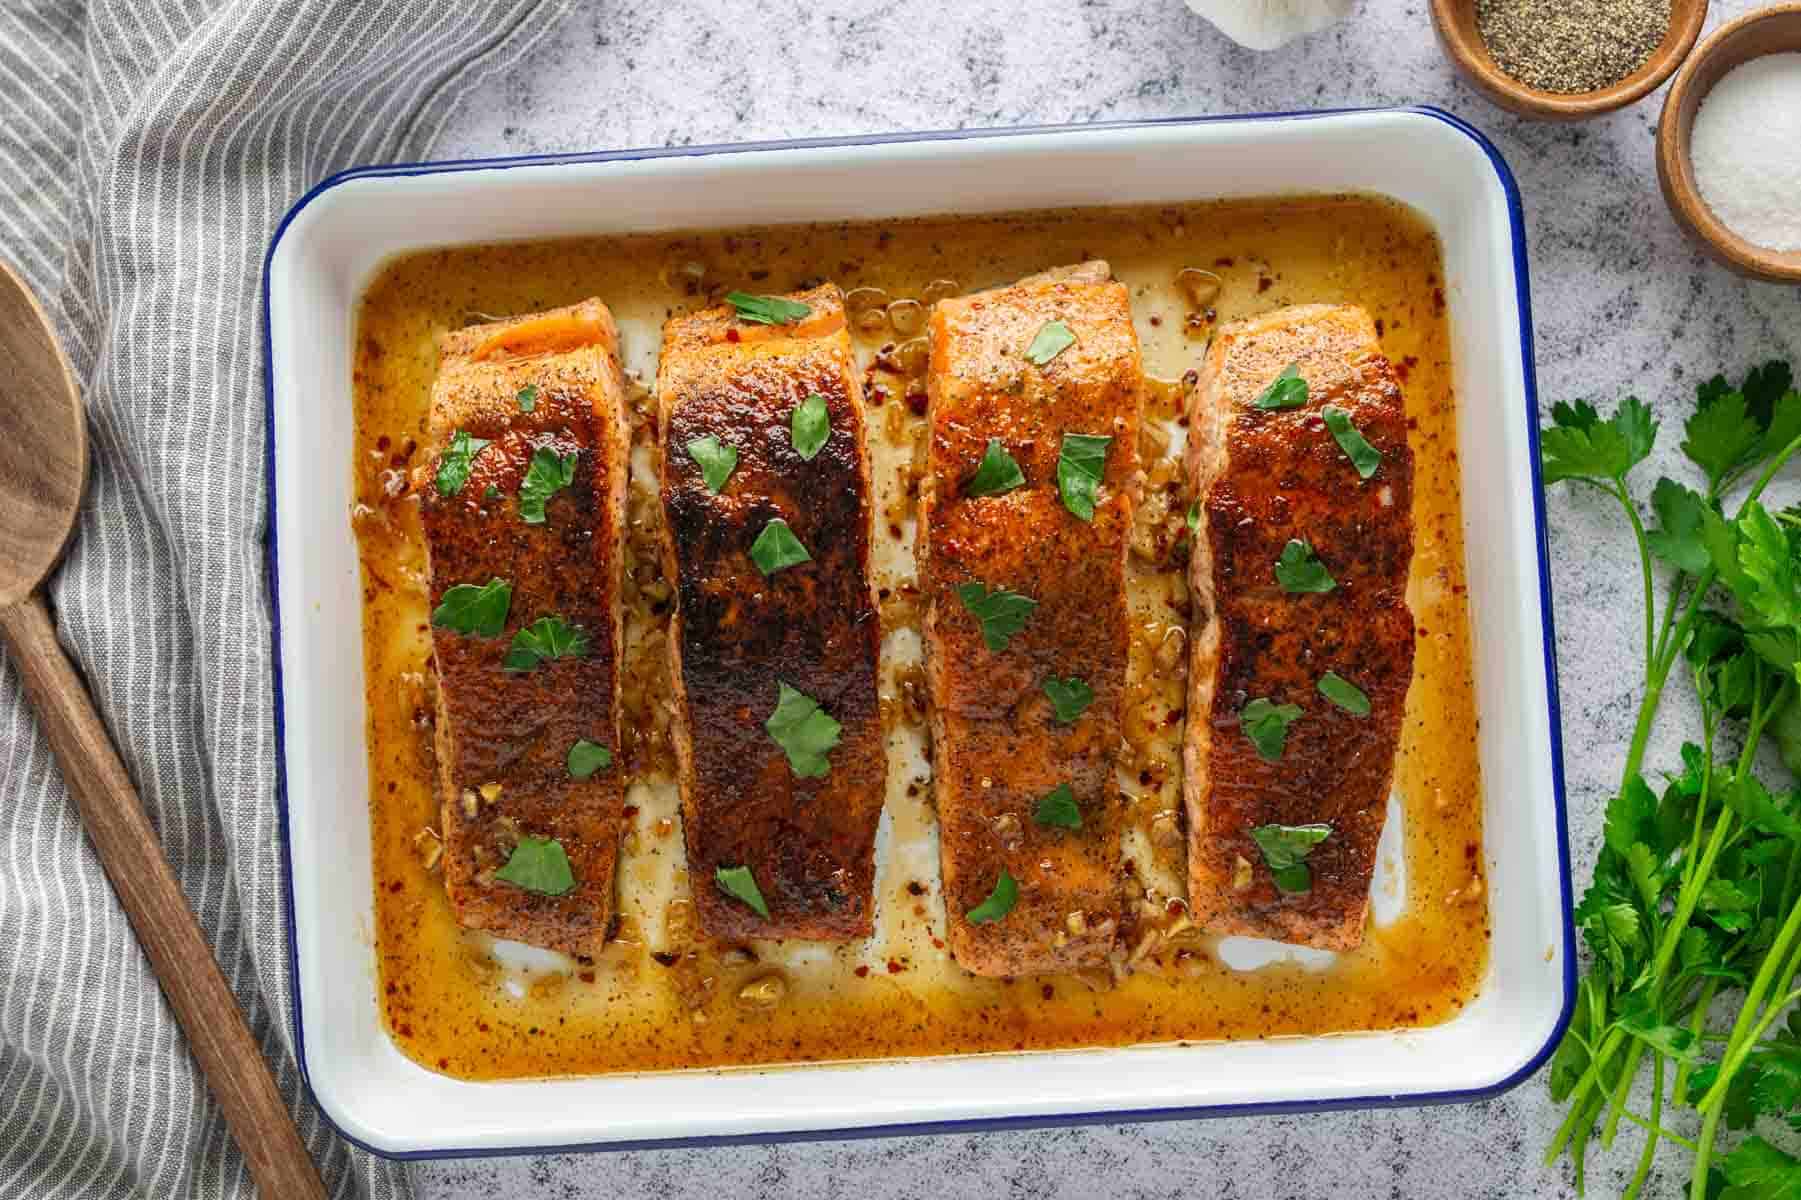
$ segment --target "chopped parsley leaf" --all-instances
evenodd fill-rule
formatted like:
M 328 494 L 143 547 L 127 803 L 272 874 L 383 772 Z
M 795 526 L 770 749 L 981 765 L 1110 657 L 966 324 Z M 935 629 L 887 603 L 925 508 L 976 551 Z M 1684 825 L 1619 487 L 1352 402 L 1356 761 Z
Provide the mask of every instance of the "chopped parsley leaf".
M 963 488 L 965 497 L 976 497 L 1000 495 L 1023 486 L 1026 481 L 1017 462 L 1005 448 L 999 439 L 990 439 L 982 459 L 975 472 Z
M 766 920 L 771 914 L 749 867 L 743 866 L 731 867 L 716 867 L 715 881 L 720 890 L 749 907 Z
M 1296 538 L 1287 542 L 1274 568 L 1275 577 L 1285 592 L 1292 594 L 1301 593 L 1329 593 L 1337 587 L 1336 581 L 1328 569 L 1318 557 L 1308 541 Z
M 812 311 L 809 305 L 779 296 L 754 295 L 734 290 L 724 298 L 736 311 L 737 319 L 746 323 L 776 326 L 791 324 L 806 318 Z
M 1038 825 L 1071 830 L 1080 830 L 1082 823 L 1080 810 L 1069 784 L 1060 785 L 1042 798 L 1035 809 L 1034 818 Z
M 1063 437 L 1058 464 L 1058 482 L 1060 494 L 1065 508 L 1083 521 L 1093 522 L 1098 489 L 1104 473 L 1107 449 L 1112 437 L 1065 433 Z
M 521 520 L 528 524 L 543 524 L 546 519 L 545 503 L 556 492 L 573 484 L 580 451 L 564 456 L 547 447 L 541 446 L 535 449 L 519 491 L 519 511 Z
M 1315 846 L 1327 839 L 1333 830 L 1327 824 L 1313 824 L 1293 826 L 1270 824 L 1253 828 L 1248 832 L 1261 851 L 1266 865 L 1270 868 L 1277 888 L 1286 893 L 1305 893 L 1311 890 L 1311 875 L 1305 861 Z
M 750 547 L 749 554 L 754 564 L 762 575 L 767 577 L 779 571 L 811 560 L 810 554 L 781 517 L 769 521 Z
M 818 393 L 810 393 L 793 411 L 790 422 L 791 441 L 795 450 L 804 461 L 812 461 L 827 442 L 831 432 L 828 408 L 824 397 Z
M 818 701 L 778 680 L 778 704 L 765 723 L 765 729 L 783 750 L 795 775 L 804 778 L 820 778 L 828 774 L 830 767 L 827 755 L 839 742 L 842 726 L 824 711 Z
M 988 897 L 980 904 L 966 913 L 966 919 L 972 924 L 997 923 L 1011 912 L 1018 900 L 1018 884 L 1006 869 L 1002 868 L 996 883 Z
M 504 627 L 510 607 L 511 584 L 499 578 L 493 578 L 485 585 L 460 584 L 447 588 L 431 617 L 432 625 L 466 635 L 489 637 L 498 636 Z
M 1068 724 L 1076 721 L 1092 702 L 1094 697 L 1093 691 L 1085 681 L 1075 676 L 1060 680 L 1055 674 L 1047 676 L 1042 686 L 1044 692 L 1050 699 L 1058 721 Z
M 519 672 L 530 671 L 542 663 L 565 657 L 584 657 L 588 651 L 588 639 L 585 631 L 556 615 L 543 617 L 516 632 L 503 663 L 504 670 Z
M 467 482 L 475 456 L 483 449 L 492 443 L 488 440 L 474 437 L 460 428 L 454 434 L 450 444 L 441 455 L 435 477 L 435 485 L 440 495 L 451 496 L 460 492 Z
M 502 867 L 494 872 L 495 879 L 507 882 L 528 891 L 547 896 L 561 896 L 575 888 L 575 880 L 569 859 L 559 840 L 528 835 L 521 838 Z
M 1317 683 L 1317 691 L 1340 708 L 1356 716 L 1367 716 L 1372 709 L 1366 693 L 1335 672 L 1329 670 Z
M 735 447 L 722 443 L 717 436 L 708 435 L 687 442 L 685 449 L 700 468 L 708 490 L 718 495 L 738 463 L 738 452 Z
M 979 623 L 985 644 L 989 650 L 997 652 L 1005 650 L 1012 636 L 1020 631 L 1037 606 L 1037 601 L 1000 586 L 991 591 L 979 581 L 959 585 L 956 590 L 958 597 Z
M 1034 365 L 1044 367 L 1075 342 L 1075 336 L 1066 324 L 1058 319 L 1044 323 L 1037 332 L 1025 353 L 1025 358 Z
M 571 746 L 566 758 L 567 771 L 574 779 L 583 780 L 612 765 L 613 755 L 608 747 L 585 739 L 580 739 Z
M 1249 702 L 1240 713 L 1241 728 L 1265 761 L 1278 762 L 1283 755 L 1289 726 L 1303 715 L 1303 710 L 1294 703 L 1278 705 L 1266 698 L 1257 698 Z
M 1299 373 L 1298 364 L 1290 363 L 1252 402 L 1253 407 L 1264 410 L 1286 409 L 1304 405 L 1309 397 L 1308 386 Z
M 1341 449 L 1349 458 L 1361 478 L 1367 480 L 1375 474 L 1382 461 L 1382 454 L 1374 448 L 1352 422 L 1348 412 L 1329 404 L 1322 407 L 1321 416 Z

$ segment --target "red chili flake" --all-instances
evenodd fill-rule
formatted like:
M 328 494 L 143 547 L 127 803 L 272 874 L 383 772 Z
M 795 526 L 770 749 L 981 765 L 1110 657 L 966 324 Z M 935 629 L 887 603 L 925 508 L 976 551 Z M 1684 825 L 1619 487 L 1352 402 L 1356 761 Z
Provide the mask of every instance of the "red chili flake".
M 653 952 L 652 957 L 658 964 L 667 968 L 673 967 L 678 960 L 678 956 L 674 954 L 666 952 Z
M 1161 317 L 1153 314 L 1149 319 L 1149 324 L 1153 327 L 1160 327 L 1162 323 Z
M 1442 312 L 1446 306 L 1446 300 L 1442 287 L 1434 287 L 1434 304 L 1437 311 Z
M 440 1058 L 438 1061 L 438 1066 L 440 1070 L 446 1070 L 449 1064 L 447 1058 Z
M 383 452 L 387 451 L 390 446 L 390 438 L 384 434 L 379 437 L 377 441 L 377 449 Z
M 907 886 L 910 894 L 917 897 L 925 894 L 926 890 L 925 886 L 918 881 L 910 881 Z
M 1214 265 L 1217 267 L 1222 267 L 1229 268 L 1235 265 L 1235 259 L 1227 257 L 1216 258 Z
M 868 965 L 860 965 L 854 969 L 856 976 L 860 978 L 866 978 L 869 971 Z
M 726 340 L 732 343 L 736 343 L 741 341 L 741 335 L 739 331 L 736 327 L 728 327 L 725 334 Z
M 1259 293 L 1263 293 L 1273 287 L 1273 278 L 1269 276 L 1260 276 L 1257 289 Z
M 1054 998 L 1054 990 L 1053 986 L 1047 983 L 1042 986 L 1041 992 L 1043 999 L 1048 1001 Z
M 487 1033 L 491 1031 L 489 1024 L 484 1021 L 478 1021 L 477 1026 L 478 1030 L 483 1033 Z
M 596 982 L 596 973 L 590 970 L 579 972 L 578 977 L 583 983 L 592 984 Z
M 628 820 L 634 818 L 638 815 L 639 809 L 637 805 L 625 805 L 623 809 L 623 816 Z
M 927 411 L 929 399 L 927 393 L 909 392 L 906 397 L 906 402 L 909 409 L 915 416 L 924 416 Z
M 1374 323 L 1379 338 L 1385 333 L 1385 320 L 1382 318 L 1377 318 Z
M 396 880 L 389 884 L 389 889 L 390 893 L 397 894 L 403 890 L 403 882 Z
M 936 937 L 932 937 L 932 942 L 935 949 L 941 950 L 945 948 L 945 943 L 940 939 Z
M 888 973 L 892 975 L 900 973 L 905 969 L 900 963 L 894 960 L 889 960 L 886 965 Z
M 390 981 L 386 984 L 385 993 L 390 996 L 397 994 L 397 987 L 395 983 Z
M 413 1030 L 409 1023 L 402 1022 L 397 1027 L 397 1031 L 402 1037 L 410 1039 L 413 1037 Z

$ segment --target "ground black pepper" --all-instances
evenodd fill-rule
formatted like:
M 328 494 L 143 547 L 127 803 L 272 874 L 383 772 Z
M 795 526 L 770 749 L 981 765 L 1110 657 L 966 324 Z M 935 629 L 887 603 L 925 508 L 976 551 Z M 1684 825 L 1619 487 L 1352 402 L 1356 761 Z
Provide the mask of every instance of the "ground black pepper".
M 1568 94 L 1588 92 L 1611 86 L 1640 69 L 1662 42 L 1670 26 L 1671 0 L 1476 0 L 1477 28 L 1499 69 L 1520 82 L 1545 91 Z

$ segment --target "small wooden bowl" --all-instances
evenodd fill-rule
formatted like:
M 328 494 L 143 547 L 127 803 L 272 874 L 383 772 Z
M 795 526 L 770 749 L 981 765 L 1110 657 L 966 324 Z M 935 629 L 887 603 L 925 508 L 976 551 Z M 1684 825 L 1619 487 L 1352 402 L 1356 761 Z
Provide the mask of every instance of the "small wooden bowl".
M 1574 121 L 1587 119 L 1634 103 L 1662 84 L 1687 56 L 1697 40 L 1707 12 L 1708 0 L 1672 0 L 1670 27 L 1662 43 L 1639 70 L 1607 88 L 1585 93 L 1556 93 L 1533 88 L 1507 75 L 1495 62 L 1477 28 L 1476 0 L 1432 0 L 1431 7 L 1435 28 L 1444 51 L 1468 81 L 1494 103 L 1520 115 L 1543 120 Z
M 1685 64 L 1665 100 L 1657 132 L 1657 169 L 1664 197 L 1679 226 L 1716 259 L 1744 276 L 1777 283 L 1801 284 L 1801 251 L 1776 252 L 1750 242 L 1728 229 L 1714 214 L 1697 188 L 1691 161 L 1691 138 L 1696 113 L 1707 94 L 1724 75 L 1746 61 L 1772 53 L 1801 52 L 1801 3 L 1790 2 L 1754 12 L 1718 29 Z

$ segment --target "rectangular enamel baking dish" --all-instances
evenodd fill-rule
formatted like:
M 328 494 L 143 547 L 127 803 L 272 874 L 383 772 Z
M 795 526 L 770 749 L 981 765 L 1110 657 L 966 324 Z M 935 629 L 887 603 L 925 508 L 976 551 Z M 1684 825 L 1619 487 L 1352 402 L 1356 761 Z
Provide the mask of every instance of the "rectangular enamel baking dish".
M 1477 131 L 1434 109 L 1400 109 L 914 135 L 367 168 L 332 177 L 295 204 L 270 244 L 265 273 L 271 585 L 276 616 L 275 709 L 298 1061 L 323 1112 L 348 1139 L 384 1155 L 407 1157 L 873 1134 L 1464 1100 L 1495 1094 L 1526 1078 L 1546 1057 L 1567 1020 L 1574 989 L 1574 952 L 1525 252 L 1518 194 L 1506 164 Z M 375 974 L 358 555 L 351 528 L 352 348 L 356 301 L 380 263 L 399 252 L 450 244 L 577 235 L 1340 191 L 1390 195 L 1424 214 L 1442 239 L 1457 394 L 1492 925 L 1492 963 L 1478 999 L 1438 1028 L 1352 1035 L 489 1083 L 462 1082 L 423 1070 L 392 1046 L 379 1020 Z

